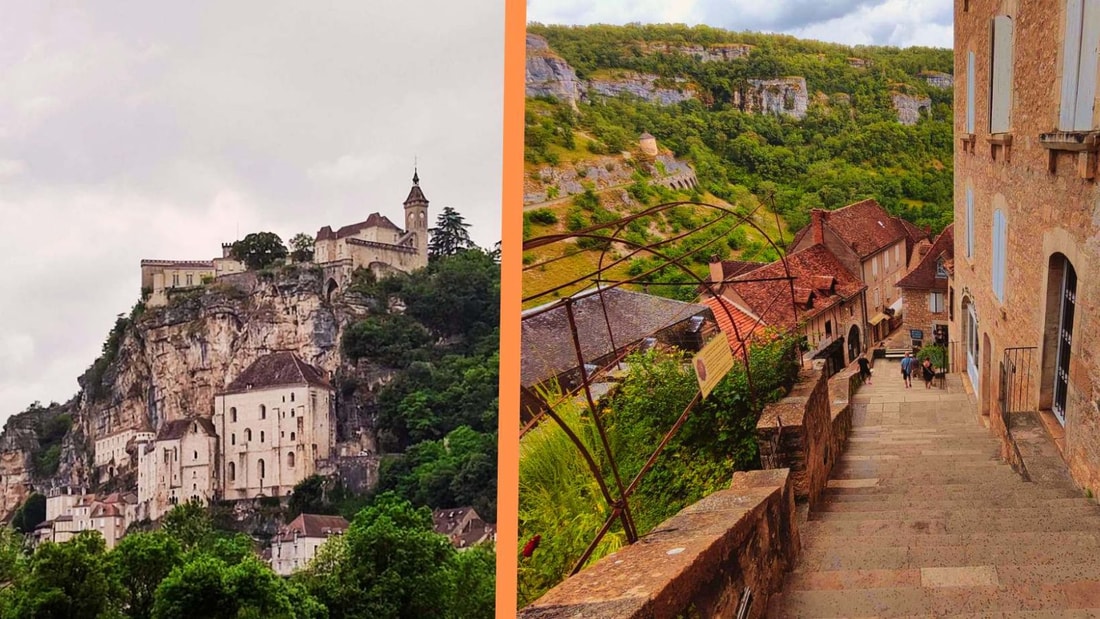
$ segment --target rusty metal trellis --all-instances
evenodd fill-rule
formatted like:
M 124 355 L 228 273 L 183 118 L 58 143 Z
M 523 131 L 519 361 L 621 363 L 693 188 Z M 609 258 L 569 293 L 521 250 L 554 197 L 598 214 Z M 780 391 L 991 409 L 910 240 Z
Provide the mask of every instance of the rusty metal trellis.
M 637 542 L 638 536 L 629 505 L 629 499 L 670 441 L 688 419 L 692 411 L 702 400 L 702 392 L 697 392 L 633 478 L 624 484 L 591 388 L 596 380 L 604 376 L 637 347 L 629 345 L 619 349 L 604 298 L 605 291 L 625 285 L 651 285 L 647 278 L 670 267 L 679 271 L 708 295 L 721 299 L 721 288 L 731 280 L 713 282 L 701 277 L 688 267 L 687 260 L 726 238 L 724 234 L 713 237 L 686 252 L 673 257 L 665 248 L 724 221 L 754 229 L 780 257 L 784 276 L 767 278 L 737 277 L 736 282 L 788 281 L 789 297 L 776 296 L 767 310 L 782 302 L 791 303 L 797 323 L 798 315 L 794 283 L 784 252 L 753 220 L 760 206 L 743 213 L 718 205 L 696 202 L 679 201 L 657 205 L 620 219 L 571 232 L 537 237 L 525 241 L 523 252 L 559 244 L 565 250 L 559 255 L 525 266 L 524 271 L 541 268 L 580 253 L 599 251 L 598 268 L 583 275 L 526 296 L 523 303 L 558 295 L 564 290 L 590 282 L 595 287 L 563 298 L 524 313 L 524 322 L 547 312 L 564 309 L 567 318 L 569 334 L 580 373 L 580 385 L 566 390 L 553 402 L 546 402 L 521 429 L 521 437 L 548 417 L 560 426 L 586 463 L 610 511 L 602 526 L 574 566 L 572 574 L 580 571 L 616 520 L 620 521 L 628 543 Z M 682 233 L 649 244 L 639 244 L 622 237 L 630 223 L 682 206 L 700 207 L 718 215 Z M 590 371 L 583 351 L 574 313 L 574 305 L 578 300 L 598 294 L 612 359 Z M 561 404 L 582 394 L 591 420 L 599 436 L 599 443 L 610 466 L 611 480 L 607 480 L 596 459 L 578 435 L 554 410 Z M 752 379 L 748 353 L 748 334 L 742 334 L 725 301 L 718 304 L 732 326 L 739 360 L 745 371 L 751 404 L 755 410 L 758 402 Z M 636 275 L 614 280 L 603 277 L 607 272 L 640 254 L 655 261 L 656 265 Z M 597 240 L 597 247 L 571 249 L 581 239 Z M 608 251 L 615 246 L 626 252 L 608 262 Z M 766 318 L 766 311 L 760 314 L 752 330 Z M 729 337 L 721 331 L 717 337 Z

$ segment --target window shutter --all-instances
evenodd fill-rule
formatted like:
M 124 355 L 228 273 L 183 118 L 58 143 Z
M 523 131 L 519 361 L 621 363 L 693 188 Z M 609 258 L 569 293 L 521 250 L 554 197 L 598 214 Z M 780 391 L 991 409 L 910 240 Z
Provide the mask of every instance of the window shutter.
M 1083 24 L 1080 47 L 1080 56 L 1075 109 L 1074 129 L 1081 131 L 1091 130 L 1093 126 L 1093 109 L 1096 92 L 1097 58 L 1100 49 L 1100 0 L 1084 0 L 1083 15 Z
M 993 259 L 992 263 L 993 291 L 999 302 L 1004 302 L 1004 288 L 1006 253 L 1006 222 L 1002 211 L 998 210 L 994 212 L 993 231 Z
M 975 57 L 974 52 L 970 51 L 967 57 L 967 73 L 966 128 L 966 133 L 970 134 L 974 133 L 975 80 Z
M 974 203 L 973 190 L 967 187 L 966 194 L 966 225 L 967 229 L 966 246 L 966 254 L 968 258 L 973 257 L 974 235 Z
M 1064 42 L 1061 99 L 1059 122 L 1059 128 L 1066 131 L 1074 129 L 1077 97 L 1081 40 L 1081 21 L 1083 0 L 1066 0 L 1066 22 Z
M 1000 15 L 993 19 L 993 50 L 991 92 L 990 133 L 1005 133 L 1009 131 L 1013 85 L 1012 81 L 1013 71 L 1013 21 L 1008 15 Z

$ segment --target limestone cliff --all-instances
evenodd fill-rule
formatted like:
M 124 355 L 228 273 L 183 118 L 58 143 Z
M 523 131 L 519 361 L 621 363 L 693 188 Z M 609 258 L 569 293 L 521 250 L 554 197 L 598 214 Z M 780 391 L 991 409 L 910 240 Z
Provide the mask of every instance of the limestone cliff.
M 129 471 L 94 470 L 92 454 L 96 440 L 123 430 L 155 431 L 167 421 L 192 416 L 212 417 L 214 395 L 261 355 L 280 350 L 295 350 L 304 360 L 329 372 L 337 389 L 337 453 L 350 456 L 375 449 L 370 427 L 370 382 L 384 380 L 387 374 L 369 366 L 355 367 L 343 362 L 338 349 L 342 330 L 355 319 L 371 311 L 368 300 L 326 291 L 329 274 L 312 265 L 230 275 L 202 288 L 177 292 L 166 307 L 137 312 L 129 319 L 120 319 L 108 358 L 94 365 L 80 379 L 81 393 L 64 407 L 29 411 L 11 418 L 0 435 L 0 514 L 9 515 L 31 488 L 42 493 L 61 484 L 92 489 Z M 72 426 L 62 439 L 56 473 L 36 471 L 33 455 L 42 451 L 39 441 L 44 416 L 64 414 L 71 414 Z M 344 388 L 348 384 L 359 384 L 358 392 Z
M 913 125 L 917 123 L 923 110 L 927 113 L 931 108 L 931 99 L 923 96 L 917 96 L 896 92 L 891 94 L 891 98 L 895 109 L 898 115 L 898 120 L 901 124 L 908 125 Z
M 660 105 L 670 105 L 697 98 L 693 85 L 685 78 L 663 78 L 656 75 L 623 71 L 618 71 L 611 75 L 592 78 L 588 83 L 588 95 L 616 96 L 626 94 Z
M 661 41 L 640 43 L 639 50 L 645 54 L 655 54 L 660 53 L 689 55 L 702 62 L 713 62 L 730 61 L 748 56 L 755 46 L 738 43 L 719 43 L 707 45 L 687 43 L 676 43 Z
M 526 97 L 549 96 L 569 103 L 575 106 L 582 94 L 582 84 L 578 79 L 574 70 L 569 64 L 553 52 L 544 38 L 533 34 L 526 34 Z

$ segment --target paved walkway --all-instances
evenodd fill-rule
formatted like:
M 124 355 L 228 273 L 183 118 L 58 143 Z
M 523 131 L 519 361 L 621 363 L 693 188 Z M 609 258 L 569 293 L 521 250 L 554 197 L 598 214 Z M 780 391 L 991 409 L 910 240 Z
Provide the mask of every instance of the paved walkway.
M 999 458 L 999 442 L 980 425 L 958 375 L 948 376 L 946 389 L 927 389 L 917 380 L 911 390 L 903 387 L 897 362 L 877 362 L 872 385 L 862 387 L 853 400 L 853 429 L 846 452 L 838 461 L 821 504 L 800 527 L 803 547 L 797 567 L 787 578 L 783 592 L 769 604 L 768 617 L 1100 617 L 1100 508 L 1067 481 L 1026 482 Z

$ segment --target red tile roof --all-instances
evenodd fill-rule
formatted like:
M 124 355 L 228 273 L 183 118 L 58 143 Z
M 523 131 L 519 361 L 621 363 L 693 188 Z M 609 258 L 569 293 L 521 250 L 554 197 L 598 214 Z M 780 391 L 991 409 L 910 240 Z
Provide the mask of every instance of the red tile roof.
M 766 325 L 760 320 L 727 299 L 722 297 L 704 299 L 703 303 L 710 307 L 721 331 L 726 334 L 731 347 L 736 353 L 740 348 L 740 343 L 737 338 L 738 335 L 747 342 L 755 335 L 763 331 Z M 732 327 L 736 324 L 736 330 Z
M 906 276 L 899 280 L 896 286 L 900 288 L 943 291 L 947 291 L 947 278 L 936 278 L 937 264 L 942 258 L 949 272 L 953 264 L 953 224 L 949 224 L 943 231 L 925 254 L 921 260 Z
M 909 230 L 900 218 L 891 216 L 874 199 L 868 199 L 831 211 L 820 211 L 823 225 L 830 229 L 862 259 L 867 257 L 901 240 L 909 238 Z M 791 247 L 796 247 L 811 230 L 815 223 L 811 223 L 798 232 L 792 242 Z
M 743 299 L 749 309 L 769 325 L 793 328 L 797 326 L 797 322 L 816 315 L 835 304 L 858 295 L 866 286 L 845 268 L 824 245 L 816 244 L 788 255 L 786 261 L 795 290 L 795 304 L 791 299 L 791 287 L 782 261 L 777 261 L 738 278 L 729 284 L 730 289 Z M 806 305 L 812 298 L 812 308 Z
M 378 213 L 372 213 L 365 221 L 341 227 L 337 231 L 333 232 L 331 226 L 326 226 L 320 229 L 316 237 L 319 240 L 328 240 L 342 238 L 355 235 L 363 230 L 376 227 L 387 228 L 401 232 L 400 228 L 386 217 Z
M 294 352 L 278 352 L 259 357 L 221 392 L 227 394 L 280 386 L 309 385 L 332 389 L 322 370 L 303 362 Z
M 157 438 L 158 441 L 179 439 L 184 436 L 193 425 L 196 427 L 197 431 L 213 437 L 217 436 L 215 429 L 210 419 L 197 417 L 195 418 L 187 418 L 170 421 L 164 424 L 158 433 Z

